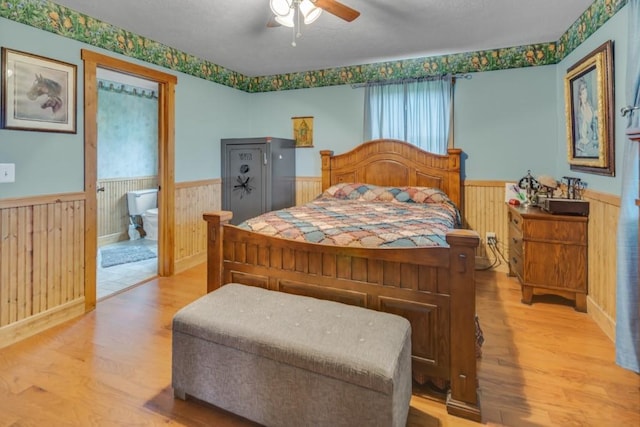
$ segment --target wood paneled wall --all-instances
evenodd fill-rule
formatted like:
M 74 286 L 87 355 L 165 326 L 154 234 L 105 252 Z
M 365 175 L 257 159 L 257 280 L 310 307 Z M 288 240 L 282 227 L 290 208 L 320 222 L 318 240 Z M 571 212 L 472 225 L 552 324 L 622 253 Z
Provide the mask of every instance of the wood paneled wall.
M 476 252 L 476 257 L 487 258 L 492 261 L 495 257 L 486 244 L 485 236 L 487 232 L 495 232 L 499 248 L 506 257 L 508 252 L 508 229 L 507 208 L 504 202 L 505 194 L 505 181 L 465 181 L 463 185 L 463 196 L 464 226 L 479 232 L 481 242 Z M 498 271 L 508 271 L 508 267 L 504 261 L 497 267 Z
M 314 199 L 322 193 L 322 181 L 320 177 L 296 177 L 296 205 L 301 205 L 309 202 Z
M 102 245 L 128 239 L 128 234 L 129 216 L 127 204 L 127 192 L 132 191 L 153 188 L 158 188 L 158 183 L 157 176 L 149 176 L 145 177 L 119 178 L 99 180 L 97 183 L 97 188 L 105 188 L 97 193 L 98 219 L 98 246 Z
M 176 210 L 175 215 L 175 247 L 176 271 L 181 271 L 199 263 L 206 261 L 207 244 L 206 239 L 207 232 L 206 223 L 202 217 L 203 213 L 221 209 L 221 179 L 181 183 L 176 184 L 175 201 Z
M 620 197 L 587 190 L 583 199 L 590 201 L 590 210 L 588 228 L 589 239 L 588 256 L 588 287 L 587 309 L 589 314 L 598 324 L 611 340 L 615 342 L 616 292 L 616 239 L 617 228 L 620 209 Z
M 613 341 L 615 341 L 616 289 L 616 235 L 620 204 L 619 197 L 587 190 L 583 197 L 590 202 L 590 211 L 588 229 L 588 314 Z M 501 250 L 506 254 L 508 233 L 507 211 L 504 201 L 504 190 L 505 182 L 495 181 L 464 181 L 464 208 L 466 225 L 479 233 L 482 240 L 477 256 L 486 256 L 485 232 L 495 230 Z M 502 264 L 500 270 L 507 266 Z
M 85 206 L 84 193 L 18 199 L 0 200 L 0 348 L 46 328 L 51 318 L 65 320 L 84 312 L 84 232 Z
M 0 200 L 0 348 L 84 312 L 84 242 L 85 198 L 83 193 Z M 620 202 L 619 197 L 588 191 L 584 196 L 590 203 L 589 234 L 589 280 L 588 313 L 613 341 L 615 330 L 616 260 L 616 233 Z M 221 179 L 176 184 L 175 245 L 176 270 L 180 271 L 206 260 L 206 224 L 202 217 L 203 212 L 219 210 L 221 206 Z M 504 199 L 504 181 L 465 181 L 464 186 L 464 223 L 479 232 L 483 242 L 476 255 L 483 256 L 487 254 L 484 239 L 486 231 L 495 231 L 503 254 L 507 252 L 507 220 Z M 306 203 L 320 194 L 321 182 L 320 177 L 298 177 L 296 184 L 296 204 Z M 150 181 L 143 181 L 137 189 L 154 186 Z

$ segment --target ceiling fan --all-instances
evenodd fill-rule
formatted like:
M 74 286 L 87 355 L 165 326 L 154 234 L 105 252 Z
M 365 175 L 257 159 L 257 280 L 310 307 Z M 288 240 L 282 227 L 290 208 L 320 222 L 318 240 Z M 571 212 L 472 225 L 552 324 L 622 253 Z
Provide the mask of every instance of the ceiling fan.
M 292 46 L 296 47 L 295 38 L 301 36 L 300 27 L 301 20 L 307 25 L 315 21 L 320 15 L 323 10 L 348 22 L 355 20 L 361 14 L 356 10 L 351 8 L 335 0 L 269 0 L 270 8 L 274 15 L 267 24 L 267 27 L 275 27 L 280 25 L 293 28 L 293 37 Z

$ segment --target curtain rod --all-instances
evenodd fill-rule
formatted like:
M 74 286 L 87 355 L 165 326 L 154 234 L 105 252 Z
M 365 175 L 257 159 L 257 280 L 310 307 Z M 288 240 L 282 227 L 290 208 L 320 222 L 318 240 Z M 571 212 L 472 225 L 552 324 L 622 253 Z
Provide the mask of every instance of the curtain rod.
M 379 81 L 374 81 L 362 83 L 354 84 L 351 85 L 352 88 L 359 88 L 368 86 L 397 84 L 414 82 L 436 80 L 445 78 L 451 74 L 445 74 L 443 75 L 431 76 L 427 76 L 415 78 L 405 78 L 393 80 Z M 472 75 L 468 73 L 452 74 L 451 76 L 455 79 L 471 79 Z

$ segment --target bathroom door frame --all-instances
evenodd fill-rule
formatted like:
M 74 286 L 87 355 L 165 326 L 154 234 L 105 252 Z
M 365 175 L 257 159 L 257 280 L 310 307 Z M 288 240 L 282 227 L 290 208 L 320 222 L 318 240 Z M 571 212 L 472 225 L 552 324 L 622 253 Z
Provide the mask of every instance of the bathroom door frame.
M 153 81 L 158 84 L 158 185 L 159 189 L 158 196 L 159 221 L 158 228 L 158 276 L 171 276 L 174 272 L 175 263 L 173 247 L 175 238 L 174 234 L 175 214 L 175 87 L 178 78 L 173 75 L 84 49 L 81 49 L 81 57 L 84 63 L 84 164 L 85 220 L 84 251 L 85 273 L 84 281 L 85 297 L 85 311 L 93 310 L 96 306 L 97 242 L 97 196 L 96 192 L 97 176 L 97 109 L 98 105 L 97 94 L 97 68 L 103 68 Z

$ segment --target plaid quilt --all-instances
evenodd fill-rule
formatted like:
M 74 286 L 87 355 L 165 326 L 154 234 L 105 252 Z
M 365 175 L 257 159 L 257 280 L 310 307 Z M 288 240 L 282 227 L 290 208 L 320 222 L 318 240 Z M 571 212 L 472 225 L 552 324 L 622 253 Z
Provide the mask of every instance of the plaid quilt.
M 447 246 L 445 239 L 446 232 L 453 228 L 459 227 L 460 221 L 459 211 L 451 200 L 441 190 L 422 187 L 381 187 L 356 183 L 349 183 L 332 186 L 316 199 L 308 204 L 266 213 L 246 221 L 238 226 L 252 231 L 279 237 L 316 243 L 343 246 L 376 247 L 400 247 Z

